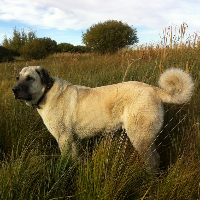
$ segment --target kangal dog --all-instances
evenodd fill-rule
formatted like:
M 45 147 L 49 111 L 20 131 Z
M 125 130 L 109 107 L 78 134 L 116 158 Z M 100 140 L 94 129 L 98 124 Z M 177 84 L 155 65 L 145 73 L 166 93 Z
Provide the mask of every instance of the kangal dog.
M 194 86 L 191 76 L 180 69 L 173 68 L 165 71 L 159 78 L 159 87 L 155 87 L 144 83 L 134 81 L 126 82 L 105 86 L 93 88 L 82 86 L 74 85 L 66 81 L 56 77 L 52 78 L 48 71 L 39 66 L 30 66 L 22 69 L 17 78 L 17 83 L 12 89 L 16 99 L 21 100 L 25 100 L 27 105 L 35 107 L 42 118 L 45 125 L 58 142 L 61 152 L 70 151 L 75 159 L 78 153 L 77 142 L 77 138 L 81 139 L 93 136 L 99 133 L 112 132 L 120 128 L 124 128 L 133 146 L 140 154 L 150 169 L 156 168 L 159 164 L 159 156 L 155 148 L 154 142 L 156 135 L 162 127 L 164 114 L 163 103 L 180 104 L 187 102 L 192 94 Z

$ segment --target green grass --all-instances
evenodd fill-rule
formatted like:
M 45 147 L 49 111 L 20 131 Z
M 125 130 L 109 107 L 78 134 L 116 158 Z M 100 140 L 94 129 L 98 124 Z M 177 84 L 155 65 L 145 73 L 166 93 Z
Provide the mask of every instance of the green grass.
M 16 62 L 6 63 L 0 63 L 1 72 L 0 77 L 0 193 L 0 199 L 4 200 L 17 199 L 75 199 L 86 200 L 103 199 L 107 200 L 120 199 L 177 199 L 200 199 L 200 94 L 200 47 L 165 48 L 147 47 L 132 51 L 125 51 L 110 55 L 84 54 L 55 54 L 43 60 L 26 62 L 17 58 Z M 56 141 L 47 130 L 37 112 L 33 109 L 14 99 L 11 89 L 15 83 L 15 77 L 24 66 L 39 65 L 50 71 L 52 76 L 56 76 L 77 84 L 93 87 L 133 80 L 140 81 L 156 86 L 158 85 L 159 67 L 161 62 L 162 70 L 172 67 L 186 68 L 187 62 L 195 84 L 195 92 L 188 104 L 176 106 L 172 105 L 165 105 L 165 118 L 163 127 L 156 140 L 157 148 L 161 158 L 161 170 L 156 174 L 148 174 L 140 160 L 140 156 L 133 149 L 125 133 L 105 136 L 107 137 L 94 138 L 83 144 L 83 152 L 82 159 L 74 163 L 70 159 L 61 157 Z

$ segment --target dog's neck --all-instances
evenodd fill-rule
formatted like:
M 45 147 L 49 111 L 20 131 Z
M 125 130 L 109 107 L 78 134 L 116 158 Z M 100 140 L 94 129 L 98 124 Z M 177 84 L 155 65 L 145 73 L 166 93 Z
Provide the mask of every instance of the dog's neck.
M 40 109 L 41 107 L 39 105 L 42 101 L 44 98 L 46 94 L 52 87 L 54 83 L 54 82 L 53 78 L 50 78 L 50 80 L 48 84 L 48 86 L 47 84 L 43 94 L 39 100 L 36 102 L 38 103 L 32 104 L 33 109 L 34 108 Z

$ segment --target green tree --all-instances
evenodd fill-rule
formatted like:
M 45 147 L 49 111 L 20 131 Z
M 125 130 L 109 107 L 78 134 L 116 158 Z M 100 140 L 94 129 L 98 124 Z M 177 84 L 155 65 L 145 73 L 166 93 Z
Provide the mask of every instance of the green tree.
M 76 45 L 78 46 L 74 46 L 74 51 L 76 52 L 83 53 L 87 53 L 91 51 L 91 48 L 86 46 Z
M 43 42 L 39 39 L 35 39 L 31 41 L 26 43 L 23 46 L 20 51 L 22 57 L 26 60 L 31 60 L 36 59 L 36 60 L 44 58 L 48 55 L 48 53 Z
M 18 55 L 20 54 L 20 50 L 23 45 L 25 45 L 25 43 L 33 40 L 36 38 L 36 35 L 34 31 L 29 31 L 29 32 L 27 35 L 23 28 L 21 31 L 18 31 L 15 27 L 13 31 L 13 36 L 10 38 L 9 39 L 5 36 L 4 40 L 3 41 L 3 47 L 4 47 L 12 51 L 13 53 L 13 55 Z
M 74 52 L 74 45 L 73 45 L 69 43 L 62 43 L 58 44 L 58 51 L 61 52 Z
M 122 48 L 128 45 L 133 45 L 133 44 L 138 42 L 137 32 L 136 29 L 131 27 L 127 24 L 120 21 L 113 20 L 109 20 L 102 23 L 95 24 L 85 31 L 87 32 L 82 35 L 82 40 L 84 44 L 88 47 L 92 48 L 93 50 L 104 54 L 105 53 L 113 53 Z
M 91 49 L 85 46 L 81 46 L 79 45 L 75 46 L 69 43 L 61 43 L 59 44 L 58 45 L 58 52 L 66 52 L 77 53 L 77 52 L 81 53 L 85 53 L 90 52 Z
M 8 49 L 2 46 L 0 46 L 0 62 L 3 62 L 15 60 L 14 59 L 12 55 L 12 52 Z
M 48 54 L 51 54 L 57 52 L 57 42 L 56 41 L 51 39 L 52 38 L 43 37 L 45 38 L 41 38 L 37 39 L 43 44 L 43 46 L 46 50 Z
M 15 28 L 13 32 L 13 38 L 9 40 L 10 42 L 10 49 L 17 54 L 18 54 L 19 51 L 22 45 L 22 40 L 20 32 Z
M 8 49 L 9 49 L 9 40 L 8 40 L 6 35 L 5 34 L 4 39 L 2 43 L 2 46 Z

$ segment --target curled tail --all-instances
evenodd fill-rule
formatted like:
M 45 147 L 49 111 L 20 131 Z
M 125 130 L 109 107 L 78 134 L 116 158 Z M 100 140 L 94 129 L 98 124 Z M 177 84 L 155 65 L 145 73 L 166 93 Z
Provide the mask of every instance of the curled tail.
M 162 74 L 161 75 L 159 79 L 159 85 L 158 94 L 162 101 L 167 103 L 180 104 L 187 102 L 191 96 L 194 89 L 194 84 L 192 79 L 190 75 L 183 71 L 183 70 L 175 68 L 170 68 L 172 69 L 167 70 Z

